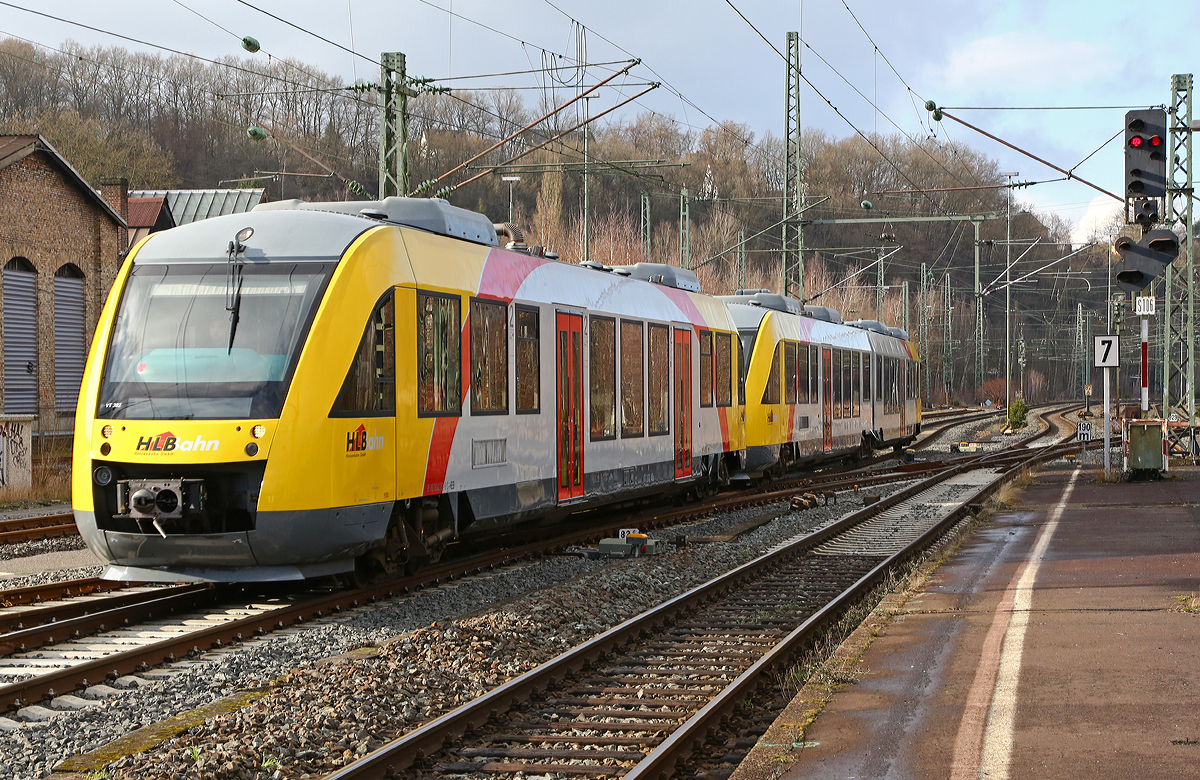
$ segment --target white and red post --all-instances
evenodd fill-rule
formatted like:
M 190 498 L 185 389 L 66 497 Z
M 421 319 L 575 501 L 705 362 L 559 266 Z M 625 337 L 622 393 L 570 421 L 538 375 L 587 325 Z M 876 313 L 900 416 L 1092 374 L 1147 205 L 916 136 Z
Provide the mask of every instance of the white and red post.
M 1149 415 L 1148 372 L 1149 367 L 1148 360 L 1149 317 L 1144 315 L 1141 318 L 1141 419 L 1148 419 Z

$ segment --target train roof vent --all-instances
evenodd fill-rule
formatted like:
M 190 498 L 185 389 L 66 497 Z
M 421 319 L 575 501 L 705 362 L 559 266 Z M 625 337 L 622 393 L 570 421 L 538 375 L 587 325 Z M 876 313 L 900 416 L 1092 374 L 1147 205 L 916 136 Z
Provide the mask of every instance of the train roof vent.
M 733 296 L 721 296 L 722 300 L 731 303 L 756 306 L 803 316 L 804 311 L 801 302 L 796 299 L 773 293 L 768 290 L 737 290 Z
M 759 293 L 770 293 L 771 291 L 765 288 L 749 288 L 747 289 L 738 289 L 734 291 L 733 296 L 752 296 Z M 723 296 L 727 298 L 731 296 Z
M 859 328 L 886 335 L 890 335 L 889 328 L 879 321 L 873 320 L 859 319 L 861 320 L 849 321 L 843 323 L 846 325 Z
M 613 266 L 611 270 L 618 273 L 625 269 L 632 278 L 647 281 L 665 286 L 697 293 L 701 292 L 701 288 L 698 278 L 695 273 L 689 270 L 663 264 L 640 262 L 630 266 Z
M 908 341 L 908 334 L 903 328 L 888 328 L 887 331 L 893 337 L 901 340 Z
M 453 206 L 443 199 L 390 197 L 380 201 L 318 202 L 310 203 L 295 199 L 259 204 L 252 211 L 285 210 L 306 210 L 342 213 L 393 223 L 490 246 L 498 246 L 497 233 L 492 223 L 484 215 Z
M 835 324 L 842 324 L 842 319 L 839 313 L 833 308 L 822 306 L 811 306 L 805 305 L 804 310 L 805 314 L 815 319 Z
M 597 261 L 590 260 L 580 262 L 579 265 L 583 267 L 598 271 L 611 272 L 613 269 Z

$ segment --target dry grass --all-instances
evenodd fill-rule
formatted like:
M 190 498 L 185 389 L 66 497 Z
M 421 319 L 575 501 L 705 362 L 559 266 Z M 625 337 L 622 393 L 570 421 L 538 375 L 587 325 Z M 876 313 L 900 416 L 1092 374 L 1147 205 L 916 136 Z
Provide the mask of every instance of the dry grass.
M 9 509 L 42 506 L 57 503 L 69 503 L 71 498 L 71 437 L 49 437 L 45 442 L 35 445 L 32 470 L 32 486 L 26 489 L 0 488 L 0 507 Z
M 1108 478 L 1105 477 L 1105 472 L 1103 467 L 1094 469 L 1092 473 L 1094 481 L 1098 484 L 1113 484 L 1125 482 L 1125 475 L 1123 470 L 1119 466 L 1110 468 L 1110 474 Z
M 1196 613 L 1200 612 L 1200 596 L 1194 593 L 1177 596 L 1177 604 L 1167 611 L 1186 613 Z

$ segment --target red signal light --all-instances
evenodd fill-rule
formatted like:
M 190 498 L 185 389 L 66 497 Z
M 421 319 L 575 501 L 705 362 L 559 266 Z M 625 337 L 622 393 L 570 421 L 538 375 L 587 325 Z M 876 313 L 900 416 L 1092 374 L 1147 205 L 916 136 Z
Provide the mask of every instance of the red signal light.
M 1149 142 L 1152 147 L 1159 147 L 1162 143 L 1162 138 L 1156 135 L 1150 138 Z
M 1144 144 L 1144 139 L 1140 136 L 1135 135 L 1129 140 L 1129 145 L 1134 148 L 1139 148 Z

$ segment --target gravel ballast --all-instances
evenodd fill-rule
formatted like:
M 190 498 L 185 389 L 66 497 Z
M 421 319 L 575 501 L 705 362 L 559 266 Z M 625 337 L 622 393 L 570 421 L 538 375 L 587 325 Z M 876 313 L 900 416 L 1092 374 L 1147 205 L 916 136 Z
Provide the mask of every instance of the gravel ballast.
M 862 505 L 843 492 L 839 504 L 780 517 L 733 542 L 692 545 L 657 556 L 624 561 L 567 556 L 546 559 L 464 579 L 375 606 L 165 668 L 175 674 L 155 679 L 88 709 L 63 714 L 42 724 L 30 723 L 0 735 L 0 753 L 13 758 L 0 767 L 0 778 L 40 778 L 68 756 L 92 750 L 140 727 L 220 699 L 240 688 L 275 685 L 267 696 L 235 713 L 221 716 L 151 750 L 108 765 L 108 777 L 270 777 L 294 777 L 327 772 L 404 731 L 527 670 L 575 644 L 758 555 L 785 540 L 813 530 Z M 783 504 L 739 511 L 660 534 L 664 537 L 717 535 L 759 516 L 787 511 Z M 317 664 L 320 660 L 365 647 L 377 647 L 377 654 Z

